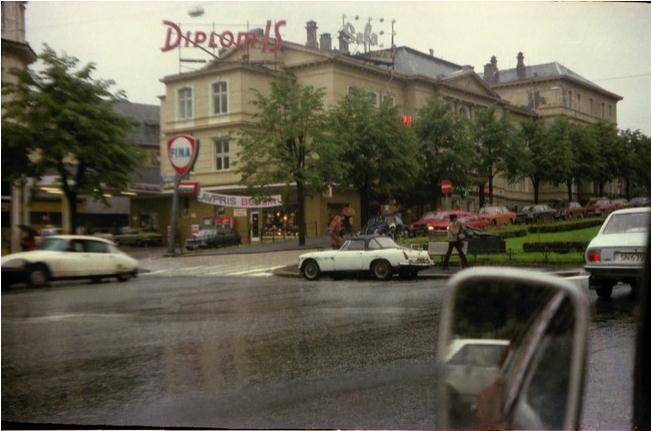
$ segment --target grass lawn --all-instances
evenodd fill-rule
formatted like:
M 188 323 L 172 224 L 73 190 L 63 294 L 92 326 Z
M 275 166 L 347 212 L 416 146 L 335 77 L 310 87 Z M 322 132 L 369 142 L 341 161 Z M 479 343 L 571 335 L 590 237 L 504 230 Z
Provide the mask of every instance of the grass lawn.
M 513 251 L 522 252 L 522 245 L 526 242 L 551 242 L 555 241 L 559 242 L 580 241 L 588 242 L 595 237 L 601 226 L 592 227 L 571 231 L 548 233 L 531 233 L 524 237 L 506 238 L 506 249 L 512 249 Z
M 503 254 L 485 254 L 475 256 L 471 255 L 467 257 L 471 264 L 492 265 L 508 265 L 525 266 L 548 265 L 582 265 L 584 261 L 584 254 L 580 252 L 556 253 L 531 252 L 527 253 L 523 252 L 522 244 L 526 242 L 546 242 L 557 241 L 561 242 L 576 241 L 582 241 L 589 242 L 598 232 L 601 226 L 595 226 L 578 230 L 549 233 L 535 233 L 522 237 L 509 238 L 505 240 L 507 253 Z M 433 241 L 445 241 L 445 236 L 429 239 Z M 458 264 L 458 258 L 452 256 L 451 261 L 452 265 Z M 435 257 L 435 263 L 440 264 L 443 258 Z M 424 242 L 420 239 L 416 241 L 404 241 L 406 246 L 411 242 Z

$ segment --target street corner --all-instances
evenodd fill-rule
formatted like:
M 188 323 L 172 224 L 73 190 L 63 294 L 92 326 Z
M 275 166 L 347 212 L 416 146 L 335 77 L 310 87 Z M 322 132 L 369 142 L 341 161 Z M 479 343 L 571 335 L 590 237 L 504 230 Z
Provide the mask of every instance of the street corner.
M 295 278 L 302 278 L 303 276 L 296 264 L 292 264 L 278 268 L 272 271 L 273 275 L 282 277 Z

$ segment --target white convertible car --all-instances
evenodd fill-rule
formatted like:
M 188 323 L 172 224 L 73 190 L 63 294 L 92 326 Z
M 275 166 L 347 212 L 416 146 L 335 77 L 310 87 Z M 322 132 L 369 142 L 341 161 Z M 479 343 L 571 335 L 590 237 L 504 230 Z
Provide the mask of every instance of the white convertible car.
M 99 280 L 103 278 L 114 277 L 121 281 L 125 281 L 137 275 L 138 261 L 120 251 L 112 242 L 98 237 L 75 235 L 57 235 L 43 238 L 39 244 L 37 250 L 12 254 L 2 258 L 2 269 L 3 281 L 23 281 L 34 287 L 46 285 L 50 280 L 85 278 Z
M 324 273 L 340 274 L 348 273 L 370 272 L 376 279 L 383 280 L 390 279 L 393 273 L 398 273 L 401 277 L 408 278 L 416 277 L 419 271 L 433 266 L 433 262 L 426 251 L 404 248 L 395 243 L 391 238 L 377 235 L 361 235 L 348 240 L 337 250 L 307 253 L 299 256 L 298 265 L 299 269 L 308 280 L 316 280 Z
M 585 253 L 585 270 L 590 274 L 589 283 L 590 289 L 594 289 L 600 298 L 610 298 L 614 285 L 620 282 L 628 283 L 633 289 L 637 288 L 643 272 L 648 228 L 651 215 L 651 208 L 645 208 L 634 208 L 618 210 L 611 213 L 603 224 L 596 237 L 592 239 Z

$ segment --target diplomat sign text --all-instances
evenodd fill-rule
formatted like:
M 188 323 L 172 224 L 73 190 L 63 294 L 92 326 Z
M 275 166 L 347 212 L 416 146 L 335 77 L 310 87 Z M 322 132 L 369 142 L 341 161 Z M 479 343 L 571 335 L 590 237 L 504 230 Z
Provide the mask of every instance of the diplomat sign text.
M 287 24 L 285 20 L 276 21 L 273 27 L 273 36 L 271 35 L 272 27 L 272 20 L 267 20 L 265 31 L 260 33 L 252 31 L 242 32 L 234 32 L 227 30 L 222 32 L 184 31 L 177 23 L 165 20 L 163 24 L 167 26 L 167 30 L 164 45 L 161 49 L 164 52 L 172 50 L 179 47 L 194 47 L 218 49 L 223 48 L 227 49 L 235 47 L 240 48 L 254 48 L 260 45 L 263 51 L 278 52 L 282 47 L 282 37 L 279 29 Z

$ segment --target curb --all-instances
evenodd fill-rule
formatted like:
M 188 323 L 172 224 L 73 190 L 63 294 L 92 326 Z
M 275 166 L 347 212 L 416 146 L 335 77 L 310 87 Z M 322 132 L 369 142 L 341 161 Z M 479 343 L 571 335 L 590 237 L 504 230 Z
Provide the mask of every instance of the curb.
M 302 272 L 298 271 L 297 266 L 293 264 L 272 271 L 273 274 L 277 276 L 289 278 L 303 278 Z M 449 271 L 451 272 L 433 273 L 422 273 L 418 275 L 418 279 L 449 279 L 459 271 Z M 548 271 L 543 271 L 561 277 L 565 277 L 587 275 L 583 269 L 566 269 L 568 270 Z

